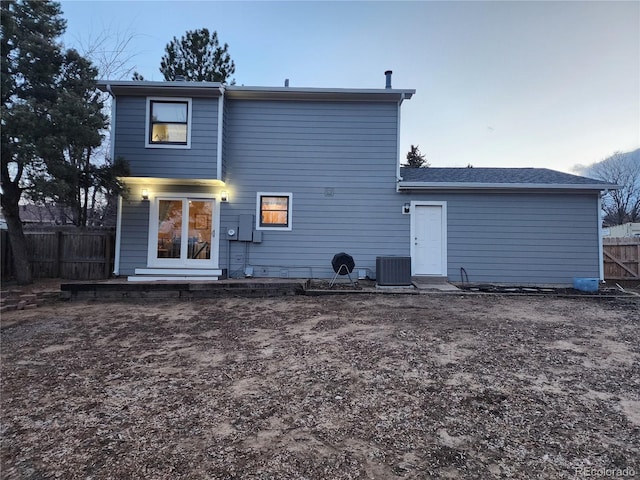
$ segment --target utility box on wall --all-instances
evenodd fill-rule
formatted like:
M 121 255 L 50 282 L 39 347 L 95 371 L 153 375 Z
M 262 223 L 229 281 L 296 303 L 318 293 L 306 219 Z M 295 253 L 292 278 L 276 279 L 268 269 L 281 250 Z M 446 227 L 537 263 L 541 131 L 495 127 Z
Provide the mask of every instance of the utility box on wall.
M 383 286 L 408 286 L 412 284 L 411 273 L 411 257 L 395 256 L 391 256 L 387 257 L 376 257 L 376 276 L 377 284 Z
M 250 214 L 243 214 L 239 216 L 239 224 L 238 239 L 239 241 L 252 242 L 253 240 L 253 222 L 254 216 Z

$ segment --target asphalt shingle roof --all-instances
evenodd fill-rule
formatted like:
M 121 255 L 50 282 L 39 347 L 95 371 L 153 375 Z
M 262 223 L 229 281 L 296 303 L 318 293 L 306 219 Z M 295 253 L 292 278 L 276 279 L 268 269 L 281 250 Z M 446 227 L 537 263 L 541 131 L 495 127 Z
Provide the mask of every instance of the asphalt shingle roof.
M 607 182 L 542 168 L 421 168 L 401 167 L 401 175 L 404 182 L 453 183 L 500 184 L 532 184 L 565 185 L 608 185 Z

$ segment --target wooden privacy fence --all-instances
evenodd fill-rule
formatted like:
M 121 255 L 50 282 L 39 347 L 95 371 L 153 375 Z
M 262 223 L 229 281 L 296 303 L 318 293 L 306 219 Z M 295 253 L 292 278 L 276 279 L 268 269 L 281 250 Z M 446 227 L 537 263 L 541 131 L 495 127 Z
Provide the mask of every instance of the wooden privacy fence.
M 109 278 L 113 271 L 115 237 L 113 231 L 53 231 L 51 232 L 25 232 L 27 250 L 33 278 L 58 278 L 78 280 L 92 280 Z M 2 232 L 1 252 L 2 262 L 2 277 L 7 278 L 13 276 L 13 263 L 6 230 Z
M 603 238 L 604 275 L 605 279 L 614 280 L 640 280 L 640 238 L 632 237 L 622 237 L 618 238 Z

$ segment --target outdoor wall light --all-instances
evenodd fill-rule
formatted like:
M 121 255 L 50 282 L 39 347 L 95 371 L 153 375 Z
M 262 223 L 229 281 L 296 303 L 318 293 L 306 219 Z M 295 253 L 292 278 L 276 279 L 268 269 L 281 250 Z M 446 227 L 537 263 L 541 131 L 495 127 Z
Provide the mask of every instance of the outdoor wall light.
M 408 203 L 404 203 L 402 212 L 404 213 L 402 214 L 409 214 L 410 212 L 410 203 L 406 202 Z
M 228 192 L 226 191 L 221 191 L 220 196 L 221 203 L 222 202 L 228 202 Z
M 141 196 L 144 201 L 149 200 L 149 190 L 147 189 L 142 189 L 141 192 Z

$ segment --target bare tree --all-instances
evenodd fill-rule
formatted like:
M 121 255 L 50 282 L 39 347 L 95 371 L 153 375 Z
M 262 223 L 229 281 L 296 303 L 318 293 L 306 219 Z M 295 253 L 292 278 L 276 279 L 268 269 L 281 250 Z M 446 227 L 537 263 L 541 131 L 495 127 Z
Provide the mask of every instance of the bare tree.
M 133 43 L 137 36 L 131 27 L 121 28 L 112 25 L 105 26 L 100 30 L 89 34 L 87 38 L 75 38 L 75 47 L 85 58 L 89 58 L 96 67 L 100 78 L 116 80 L 123 80 L 131 77 L 137 66 L 133 63 L 138 52 L 132 52 Z
M 603 198 L 603 208 L 605 215 L 605 222 L 612 225 L 618 225 L 630 222 L 640 222 L 640 149 L 628 153 L 616 152 L 611 156 L 601 161 L 579 169 L 585 175 L 611 183 L 619 185 L 621 189 L 608 191 Z
M 76 36 L 73 40 L 77 50 L 81 52 L 84 57 L 90 59 L 92 63 L 97 69 L 99 78 L 114 80 L 128 79 L 133 76 L 139 76 L 135 79 L 143 80 L 142 76 L 135 71 L 136 67 L 134 61 L 139 52 L 133 50 L 135 47 L 134 42 L 139 35 L 134 32 L 133 24 L 125 27 L 110 23 L 82 38 Z M 117 193 L 122 185 L 115 189 L 92 188 L 90 198 L 86 199 L 87 213 L 85 217 L 87 226 L 103 225 L 110 222 L 117 200 Z M 110 159 L 110 130 L 106 128 L 101 131 L 103 138 L 103 143 L 93 149 L 90 156 L 90 162 L 100 178 L 111 185 L 115 179 L 105 179 L 103 174 L 109 171 L 109 167 L 118 164 L 120 169 L 122 165 L 122 159 Z M 96 91 L 104 105 L 103 114 L 110 118 L 111 106 L 113 100 L 109 94 Z

